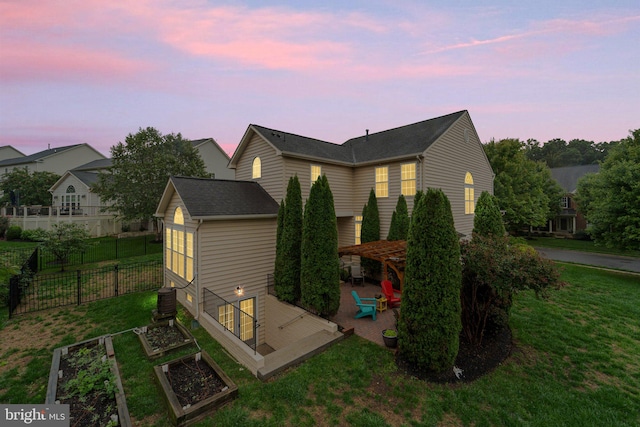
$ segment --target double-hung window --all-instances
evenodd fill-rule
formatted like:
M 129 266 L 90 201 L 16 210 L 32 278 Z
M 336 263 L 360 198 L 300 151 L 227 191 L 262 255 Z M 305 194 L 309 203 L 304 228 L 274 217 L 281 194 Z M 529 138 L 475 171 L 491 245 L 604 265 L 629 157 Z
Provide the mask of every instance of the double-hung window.
M 407 164 L 401 164 L 401 194 L 405 196 L 414 196 L 416 193 L 416 163 L 409 163 Z
M 388 197 L 388 165 L 383 167 L 375 167 L 375 193 L 377 198 Z
M 313 185 L 321 175 L 322 173 L 322 169 L 320 165 L 311 165 L 310 174 L 310 185 L 313 186 Z

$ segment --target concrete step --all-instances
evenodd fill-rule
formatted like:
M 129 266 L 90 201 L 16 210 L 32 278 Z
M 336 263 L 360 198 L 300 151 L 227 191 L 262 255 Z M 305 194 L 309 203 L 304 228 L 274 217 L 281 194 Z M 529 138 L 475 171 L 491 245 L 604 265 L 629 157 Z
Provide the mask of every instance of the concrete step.
M 320 353 L 334 343 L 343 339 L 344 335 L 339 332 L 332 333 L 323 329 L 298 341 L 264 356 L 264 367 L 258 370 L 257 377 L 263 381 L 273 376 L 291 366 L 296 365 L 313 356 Z

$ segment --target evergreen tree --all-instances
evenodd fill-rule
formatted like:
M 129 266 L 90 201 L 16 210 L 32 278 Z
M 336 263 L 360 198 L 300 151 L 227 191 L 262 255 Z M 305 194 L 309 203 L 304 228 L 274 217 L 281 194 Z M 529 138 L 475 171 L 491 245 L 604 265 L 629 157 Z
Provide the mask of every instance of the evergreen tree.
M 387 238 L 388 241 L 402 240 L 406 240 L 408 232 L 410 220 L 408 214 L 408 209 L 406 201 L 403 195 L 400 195 L 394 213 L 393 211 L 389 232 Z
M 277 293 L 279 299 L 290 303 L 294 303 L 300 299 L 300 280 L 301 258 L 302 222 L 303 221 L 301 188 L 297 176 L 294 176 L 289 179 L 285 203 L 286 208 L 283 222 L 282 241 L 282 270 L 281 279 Z
M 276 255 L 274 269 L 274 287 L 277 295 L 281 289 L 282 285 L 283 257 L 283 252 L 282 237 L 284 225 L 285 209 L 285 202 L 286 201 L 282 200 L 278 211 L 277 222 L 276 247 Z
M 460 300 L 461 278 L 460 247 L 448 198 L 441 190 L 429 189 L 414 208 L 407 243 L 407 254 L 402 306 L 402 314 L 398 322 L 399 336 L 399 355 L 406 361 L 419 369 L 439 372 L 452 368 L 459 349 L 459 336 L 461 329 L 461 304 Z
M 414 197 L 414 201 L 413 205 L 412 214 L 413 216 L 413 212 L 418 204 L 420 199 L 424 196 L 424 192 L 422 190 L 418 190 L 415 195 Z
M 379 212 L 376 195 L 373 189 L 371 189 L 368 201 L 363 210 L 363 217 L 361 231 L 361 242 L 364 243 L 376 241 L 380 240 L 380 225 Z M 365 271 L 369 275 L 377 275 L 381 270 L 381 266 L 380 262 L 366 258 L 362 258 L 361 264 Z
M 483 191 L 478 200 L 475 210 L 473 233 L 488 237 L 492 236 L 497 237 L 504 236 L 505 232 L 506 232 L 500 211 L 495 198 L 488 191 Z
M 339 268 L 337 223 L 333 198 L 327 178 L 323 174 L 313 185 L 305 206 L 301 250 L 302 255 L 301 264 L 301 301 L 306 307 L 319 313 L 324 316 L 331 316 L 338 312 L 340 301 L 340 285 Z

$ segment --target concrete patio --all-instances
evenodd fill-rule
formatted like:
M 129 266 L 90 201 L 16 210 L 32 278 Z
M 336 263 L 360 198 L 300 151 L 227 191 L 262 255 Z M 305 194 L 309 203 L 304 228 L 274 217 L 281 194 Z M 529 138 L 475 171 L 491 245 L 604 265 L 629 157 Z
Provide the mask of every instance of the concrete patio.
M 353 287 L 350 282 L 341 283 L 341 298 L 339 312 L 330 320 L 344 328 L 343 333 L 353 327 L 355 334 L 380 345 L 384 346 L 382 335 L 383 329 L 395 329 L 395 319 L 393 311 L 390 308 L 382 312 L 377 312 L 375 322 L 371 316 L 355 319 L 354 317 L 358 309 L 352 296 L 350 291 L 355 290 L 361 298 L 373 298 L 377 295 L 383 294 L 380 285 L 364 281 L 364 284 L 357 284 Z

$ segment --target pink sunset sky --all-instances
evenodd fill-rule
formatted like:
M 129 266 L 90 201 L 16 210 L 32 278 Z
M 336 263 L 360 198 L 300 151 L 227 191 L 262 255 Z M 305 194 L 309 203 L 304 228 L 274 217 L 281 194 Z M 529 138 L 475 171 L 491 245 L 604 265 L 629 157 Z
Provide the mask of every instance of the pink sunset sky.
M 213 138 L 231 155 L 250 123 L 337 143 L 364 134 L 367 128 L 372 133 L 467 109 L 483 142 L 509 137 L 544 142 L 554 138 L 600 141 L 620 140 L 640 126 L 640 4 L 637 0 L 512 2 L 508 1 L 334 1 L 312 2 L 171 0 L 104 1 L 100 0 L 0 0 L 0 146 L 11 145 L 26 154 L 61 146 L 86 142 L 108 157 L 110 147 L 142 127 L 152 126 L 164 133 L 180 132 L 187 139 Z

